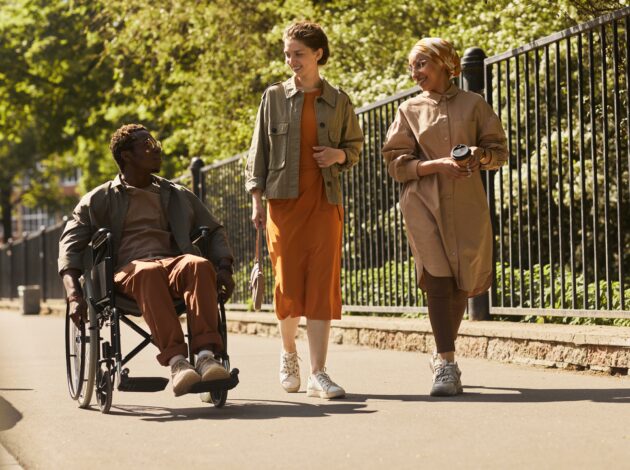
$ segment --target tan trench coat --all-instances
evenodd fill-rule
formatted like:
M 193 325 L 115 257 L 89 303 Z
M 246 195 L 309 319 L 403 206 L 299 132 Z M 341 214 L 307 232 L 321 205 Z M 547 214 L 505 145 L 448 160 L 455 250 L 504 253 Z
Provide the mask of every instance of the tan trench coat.
M 492 280 L 492 260 L 493 238 L 488 206 L 480 174 L 476 172 L 469 178 L 454 180 L 437 173 L 421 177 L 416 174 L 417 161 L 449 157 L 451 148 L 458 144 L 482 147 L 491 158 L 482 169 L 495 169 L 506 163 L 508 156 L 505 134 L 498 117 L 482 97 L 452 85 L 443 95 L 426 91 L 402 103 L 390 128 L 382 151 L 390 174 L 395 180 L 404 183 L 400 196 L 400 204 L 410 245 L 415 261 L 420 287 L 424 286 L 422 276 L 424 269 L 436 277 L 454 277 L 459 288 L 474 296 L 488 289 Z

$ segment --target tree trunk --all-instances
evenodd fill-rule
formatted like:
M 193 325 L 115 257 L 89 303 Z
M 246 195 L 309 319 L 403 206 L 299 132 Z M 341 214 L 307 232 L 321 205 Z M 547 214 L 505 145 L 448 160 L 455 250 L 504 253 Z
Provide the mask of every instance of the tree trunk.
M 10 185 L 3 185 L 2 189 L 0 189 L 0 207 L 2 211 L 3 242 L 7 243 L 9 239 L 13 237 L 12 230 L 12 216 L 11 193 Z

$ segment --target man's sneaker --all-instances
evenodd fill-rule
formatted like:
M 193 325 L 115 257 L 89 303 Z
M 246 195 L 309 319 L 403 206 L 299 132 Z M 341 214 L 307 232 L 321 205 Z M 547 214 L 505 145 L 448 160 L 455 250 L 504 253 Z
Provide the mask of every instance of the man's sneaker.
M 436 354 L 432 358 L 430 365 L 433 372 L 433 383 L 430 395 L 433 396 L 454 396 L 463 393 L 463 388 L 461 382 L 461 372 L 456 362 L 450 362 L 440 359 Z
M 191 387 L 202 379 L 200 376 L 192 365 L 185 359 L 180 359 L 171 366 L 171 378 L 173 390 L 176 397 L 188 393 Z
M 324 368 L 314 374 L 311 374 L 308 379 L 307 392 L 307 396 L 315 396 L 328 399 L 333 398 L 337 398 L 345 396 L 345 390 L 330 379 Z
M 222 364 L 213 357 L 209 355 L 206 355 L 198 358 L 196 365 L 196 372 L 201 376 L 201 381 L 206 382 L 217 380 L 230 378 L 229 372 L 224 368 Z
M 280 368 L 279 377 L 281 385 L 286 392 L 293 393 L 298 391 L 300 387 L 300 375 L 298 359 L 299 359 L 297 352 L 289 353 L 283 351 L 281 354 L 280 363 Z

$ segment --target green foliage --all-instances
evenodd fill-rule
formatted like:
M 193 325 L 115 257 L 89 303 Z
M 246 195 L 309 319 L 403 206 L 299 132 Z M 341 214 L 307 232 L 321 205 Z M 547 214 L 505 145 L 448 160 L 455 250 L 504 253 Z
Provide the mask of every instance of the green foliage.
M 270 83 L 289 77 L 283 61 L 281 34 L 286 25 L 297 18 L 319 21 L 328 32 L 333 56 L 322 72 L 333 82 L 343 87 L 359 106 L 413 85 L 405 72 L 407 51 L 421 36 L 438 35 L 451 39 L 462 53 L 465 46 L 482 46 L 488 54 L 498 53 L 620 6 L 619 2 L 606 1 L 595 3 L 578 0 L 562 0 L 556 3 L 495 0 L 473 3 L 454 0 L 437 4 L 391 0 L 268 0 L 257 2 L 226 0 L 189 2 L 181 0 L 53 0 L 3 0 L 0 21 L 0 178 L 7 185 L 26 175 L 32 178 L 32 194 L 25 200 L 33 205 L 63 200 L 49 195 L 57 192 L 54 177 L 77 165 L 83 171 L 82 191 L 110 177 L 117 169 L 108 152 L 109 135 L 123 123 L 140 121 L 150 127 L 163 141 L 168 160 L 162 173 L 169 178 L 185 170 L 193 156 L 202 156 L 207 162 L 231 156 L 247 149 L 259 96 Z M 36 169 L 36 160 L 45 163 Z
M 600 279 L 598 283 L 589 282 L 585 285 L 583 274 L 574 276 L 568 269 L 561 271 L 557 266 L 552 270 L 551 265 L 536 265 L 530 270 L 512 267 L 506 262 L 502 268 L 501 263 L 496 263 L 496 288 L 499 305 L 528 308 L 551 309 L 592 309 L 596 308 L 617 311 L 621 310 L 622 292 L 619 281 L 612 281 L 608 282 L 604 279 Z M 524 315 L 524 321 L 543 323 L 588 324 L 630 326 L 630 319 L 615 319 Z M 624 280 L 625 299 L 630 298 L 630 277 Z M 608 306 L 609 298 L 610 292 L 610 306 Z

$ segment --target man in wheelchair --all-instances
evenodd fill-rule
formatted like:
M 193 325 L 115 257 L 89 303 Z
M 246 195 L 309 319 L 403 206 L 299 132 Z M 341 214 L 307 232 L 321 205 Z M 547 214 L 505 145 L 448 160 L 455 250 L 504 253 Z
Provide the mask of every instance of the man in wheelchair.
M 161 146 L 142 125 L 130 124 L 121 127 L 112 135 L 110 149 L 120 170 L 116 178 L 93 189 L 80 200 L 64 230 L 60 240 L 58 266 L 66 292 L 71 318 L 76 324 L 87 318 L 87 305 L 79 281 L 83 270 L 83 256 L 95 232 L 101 228 L 111 229 L 114 251 L 114 285 L 117 291 L 135 300 L 151 332 L 152 340 L 159 350 L 157 359 L 162 366 L 170 366 L 173 391 L 176 397 L 186 393 L 197 383 L 230 378 L 229 372 L 214 357 L 223 350 L 223 342 L 218 330 L 218 294 L 229 298 L 234 288 L 232 265 L 233 258 L 224 228 L 195 195 L 186 189 L 154 174 L 160 171 L 162 160 Z M 183 298 L 189 313 L 190 347 L 197 355 L 196 368 L 186 359 L 188 351 L 172 298 Z M 191 233 L 199 226 L 209 227 L 209 260 L 199 256 L 191 241 Z

